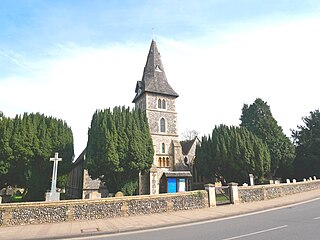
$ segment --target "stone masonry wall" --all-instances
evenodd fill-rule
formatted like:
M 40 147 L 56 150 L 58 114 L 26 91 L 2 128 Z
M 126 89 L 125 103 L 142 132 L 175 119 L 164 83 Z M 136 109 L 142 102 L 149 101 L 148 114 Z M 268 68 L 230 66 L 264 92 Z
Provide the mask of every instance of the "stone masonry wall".
M 147 196 L 139 196 L 115 198 L 107 198 L 96 200 L 71 200 L 55 202 L 16 203 L 0 205 L 0 226 L 8 226 L 32 224 L 52 223 L 57 222 L 84 220 L 89 220 L 96 219 L 148 214 L 184 210 L 204 208 L 208 207 L 208 193 L 205 191 L 194 191 L 192 192 L 185 192 L 174 194 L 166 194 Z
M 277 184 L 265 185 L 245 187 L 238 187 L 238 193 L 240 203 L 266 200 L 294 194 L 302 192 L 309 191 L 317 189 L 320 189 L 320 180 L 313 180 L 313 181 L 293 183 L 283 184 Z

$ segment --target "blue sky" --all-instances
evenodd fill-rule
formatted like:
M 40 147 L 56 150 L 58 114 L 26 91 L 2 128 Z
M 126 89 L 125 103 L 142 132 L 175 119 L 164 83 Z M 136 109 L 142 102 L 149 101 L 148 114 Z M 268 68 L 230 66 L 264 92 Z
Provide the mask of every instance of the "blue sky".
M 235 125 L 239 123 L 241 109 L 244 103 L 251 103 L 259 96 L 270 105 L 275 118 L 287 134 L 301 122 L 301 118 L 319 107 L 320 98 L 315 86 L 319 80 L 320 32 L 320 0 L 267 0 L 155 1 L 91 1 L 2 0 L 0 8 L 0 108 L 8 117 L 25 112 L 38 112 L 64 119 L 73 129 L 77 156 L 85 146 L 87 130 L 93 113 L 97 108 L 112 107 L 116 105 L 132 105 L 135 83 L 140 80 L 154 29 L 155 36 L 169 82 L 179 94 L 178 107 L 180 132 L 193 128 L 203 134 L 209 134 L 215 125 L 222 123 Z

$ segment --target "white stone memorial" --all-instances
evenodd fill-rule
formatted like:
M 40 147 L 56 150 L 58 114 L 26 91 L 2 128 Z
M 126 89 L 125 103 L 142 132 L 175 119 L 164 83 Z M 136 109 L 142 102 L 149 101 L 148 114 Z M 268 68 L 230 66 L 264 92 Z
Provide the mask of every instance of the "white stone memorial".
M 57 192 L 56 186 L 57 180 L 57 179 L 58 162 L 63 160 L 61 159 L 63 158 L 58 158 L 58 153 L 55 153 L 55 157 L 54 158 L 50 158 L 50 161 L 53 161 L 52 181 L 51 187 L 51 191 L 46 193 L 46 201 L 59 201 L 60 199 L 60 192 Z
M 253 186 L 254 184 L 254 175 L 253 174 L 249 174 L 250 182 L 250 186 Z

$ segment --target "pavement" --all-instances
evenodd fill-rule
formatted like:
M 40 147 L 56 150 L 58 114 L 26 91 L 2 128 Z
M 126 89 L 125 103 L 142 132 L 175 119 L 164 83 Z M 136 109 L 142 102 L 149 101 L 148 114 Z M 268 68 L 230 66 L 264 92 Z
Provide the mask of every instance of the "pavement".
M 100 219 L 85 221 L 77 221 L 35 225 L 13 226 L 7 227 L 0 227 L 0 240 L 35 239 L 62 239 L 91 236 L 93 235 L 108 234 L 143 230 L 171 226 L 180 225 L 229 217 L 234 217 L 250 213 L 273 209 L 298 203 L 318 198 L 320 198 L 320 189 L 282 197 L 275 199 L 256 202 L 238 204 L 234 205 L 233 204 L 223 205 L 211 208 L 170 212 L 140 216 L 134 216 L 114 218 Z

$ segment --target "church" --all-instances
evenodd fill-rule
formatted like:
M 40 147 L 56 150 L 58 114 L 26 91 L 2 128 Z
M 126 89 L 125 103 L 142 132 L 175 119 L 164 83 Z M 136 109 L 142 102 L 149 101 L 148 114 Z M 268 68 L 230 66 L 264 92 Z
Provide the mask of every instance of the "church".
M 155 40 L 152 40 L 143 73 L 141 81 L 137 81 L 133 101 L 135 108 L 139 108 L 146 113 L 154 148 L 154 154 L 153 163 L 149 173 L 143 175 L 139 175 L 139 194 L 150 194 L 171 193 L 191 190 L 192 186 L 192 174 L 197 175 L 193 165 L 195 157 L 195 149 L 198 142 L 198 137 L 190 141 L 179 142 L 177 114 L 176 107 L 176 100 L 179 96 L 170 85 L 167 79 L 158 49 Z M 69 174 L 68 182 L 66 192 L 71 198 L 88 198 L 105 197 L 107 186 L 96 180 L 91 179 L 87 170 L 83 168 L 86 154 L 86 148 L 74 163 L 74 168 Z M 202 179 L 194 176 L 194 181 L 198 183 Z

